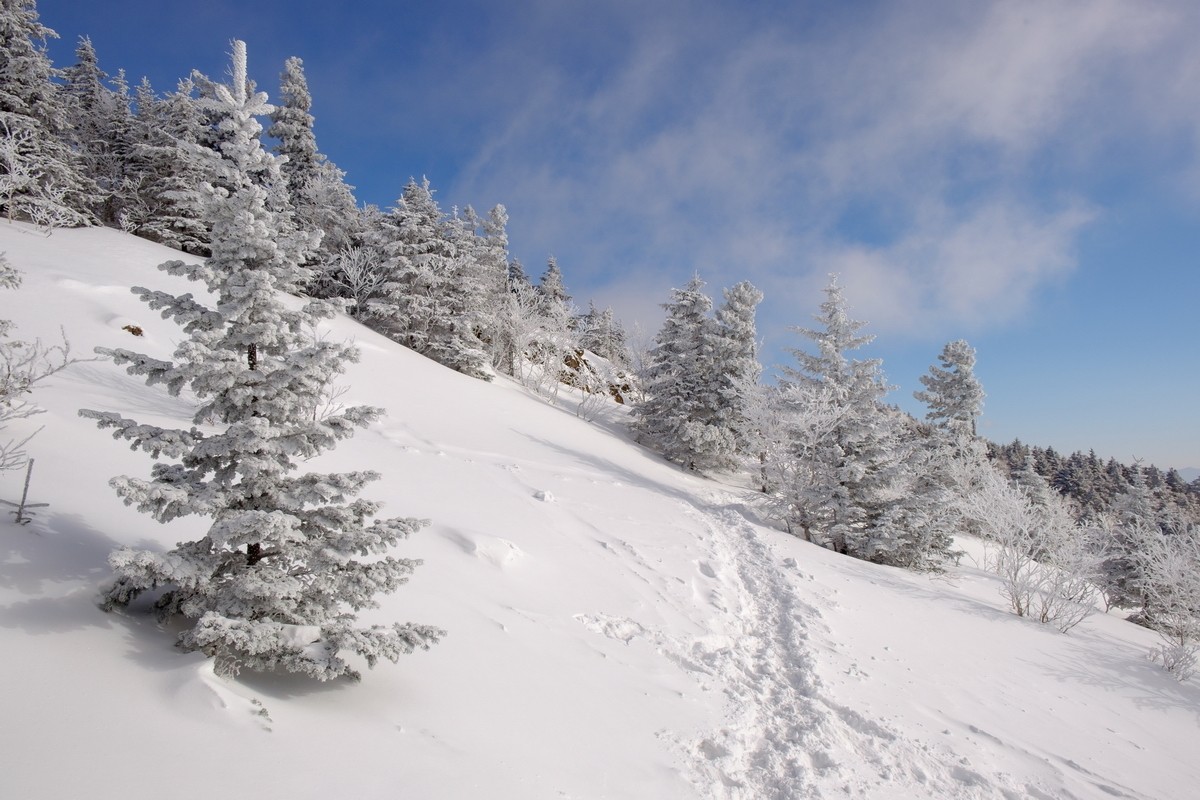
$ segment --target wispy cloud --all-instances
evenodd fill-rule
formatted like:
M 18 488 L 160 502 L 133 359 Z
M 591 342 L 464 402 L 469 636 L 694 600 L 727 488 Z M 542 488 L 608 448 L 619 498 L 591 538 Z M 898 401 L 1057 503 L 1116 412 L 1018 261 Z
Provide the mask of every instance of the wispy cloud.
M 613 5 L 587 30 L 540 4 L 531 29 L 537 36 L 558 36 L 539 58 L 538 44 L 514 22 L 513 37 L 482 54 L 469 71 L 492 112 L 473 158 L 450 189 L 454 195 L 495 199 L 511 206 L 515 241 L 532 262 L 553 251 L 585 294 L 603 296 L 617 274 L 641 270 L 653 276 L 639 283 L 667 289 L 698 269 L 715 289 L 746 277 L 782 293 L 764 311 L 783 326 L 799 298 L 831 270 L 845 274 L 849 296 L 878 330 L 934 335 L 949 326 L 998 324 L 1017 316 L 1041 288 L 1073 270 L 1078 238 L 1104 206 L 1094 190 L 1102 175 L 1152 164 L 1169 145 L 1192 166 L 1200 119 L 1195 94 L 1198 61 L 1182 29 L 1194 27 L 1198 15 L 1182 3 L 1100 1 L 1088 3 L 1044 2 L 854 4 L 818 18 L 776 8 L 769 21 L 723 5 L 693 13 L 673 5 Z M 1166 183 L 1182 170 L 1177 161 L 1159 176 Z

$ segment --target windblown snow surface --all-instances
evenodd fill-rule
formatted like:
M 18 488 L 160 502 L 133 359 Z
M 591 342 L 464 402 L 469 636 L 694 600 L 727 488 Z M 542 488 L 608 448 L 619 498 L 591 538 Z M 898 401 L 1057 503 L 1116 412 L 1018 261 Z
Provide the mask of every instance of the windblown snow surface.
M 151 389 L 106 361 L 76 364 L 35 395 L 46 412 L 9 433 L 44 427 L 29 448 L 35 460 L 30 500 L 49 503 L 28 526 L 0 522 L 0 796 L 7 798 L 252 797 L 261 798 L 739 798 L 1194 798 L 1200 788 L 1200 683 L 1178 683 L 1145 657 L 1155 637 L 1115 615 L 1098 614 L 1067 635 L 1007 613 L 992 577 L 978 568 L 979 544 L 960 542 L 969 555 L 945 577 L 919 575 L 849 560 L 790 537 L 771 526 L 734 475 L 722 482 L 687 474 L 631 442 L 615 404 L 590 423 L 575 416 L 572 397 L 551 405 L 503 377 L 490 384 L 457 375 L 343 318 L 329 325 L 328 336 L 356 340 L 363 359 L 348 371 L 344 401 L 384 406 L 390 415 L 306 468 L 378 470 L 384 477 L 363 494 L 386 501 L 386 512 L 433 520 L 397 553 L 425 560 L 411 582 L 363 617 L 372 621 L 414 620 L 439 625 L 450 633 L 439 646 L 369 670 L 360 684 L 255 674 L 220 680 L 203 657 L 173 649 L 174 632 L 137 613 L 105 614 L 95 605 L 110 551 L 124 545 L 162 549 L 202 534 L 203 519 L 161 525 L 123 505 L 106 484 L 116 474 L 147 476 L 151 462 L 76 415 L 80 407 L 117 411 L 144 422 L 188 426 L 194 402 Z M 64 230 L 47 237 L 29 227 L 2 223 L 0 247 L 26 278 L 22 289 L 0 293 L 0 318 L 16 319 L 20 336 L 51 342 L 64 330 L 76 355 L 107 345 L 168 357 L 182 333 L 130 295 L 131 284 L 188 292 L 198 288 L 154 269 L 180 254 L 108 229 Z M 23 475 L 0 474 L 0 498 L 17 499 Z

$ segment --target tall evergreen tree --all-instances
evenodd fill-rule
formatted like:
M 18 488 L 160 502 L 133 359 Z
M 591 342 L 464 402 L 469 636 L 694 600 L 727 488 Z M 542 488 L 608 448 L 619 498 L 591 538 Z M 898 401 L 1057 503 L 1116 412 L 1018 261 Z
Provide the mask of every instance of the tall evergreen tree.
M 756 310 L 763 297 L 762 292 L 748 282 L 743 281 L 724 292 L 724 305 L 716 313 L 716 355 L 717 363 L 714 373 L 720 409 L 719 414 L 720 424 L 732 433 L 738 453 L 744 455 L 749 453 L 752 438 L 750 408 L 762 369 L 757 357 L 758 341 L 755 319 Z
M 287 58 L 281 78 L 280 101 L 271 115 L 272 123 L 266 134 L 278 140 L 275 152 L 285 158 L 280 167 L 285 180 L 289 199 L 301 224 L 324 231 L 321 249 L 326 259 L 353 245 L 361 229 L 361 220 L 351 188 L 345 184 L 345 173 L 319 152 L 313 127 L 314 119 L 311 113 L 312 101 L 300 57 Z
M 56 73 L 46 52 L 46 39 L 58 37 L 53 30 L 41 24 L 34 0 L 0 0 L 0 207 L 9 219 L 22 218 L 44 225 L 69 227 L 94 224 L 96 220 L 90 209 L 100 198 L 96 185 L 82 173 L 78 160 L 65 141 L 71 130 L 62 91 L 52 80 Z
M 427 179 L 420 183 L 410 179 L 394 210 L 383 219 L 387 278 L 375 299 L 370 301 L 372 315 L 386 334 L 413 350 L 455 370 L 478 378 L 489 379 L 488 358 L 474 334 L 468 314 L 468 283 L 464 276 L 470 264 L 455 247 Z
M 209 232 L 202 213 L 202 184 L 216 182 L 219 163 L 217 154 L 199 144 L 203 133 L 203 124 L 193 82 L 189 78 L 179 81 L 176 91 L 161 99 L 156 98 L 148 82 L 144 81 L 137 89 L 132 141 L 132 175 L 134 200 L 123 210 L 123 226 L 137 235 L 188 253 L 205 255 L 209 253 Z
M 620 322 L 615 317 L 613 309 L 609 307 L 599 310 L 589 303 L 589 312 L 582 317 L 578 326 L 580 331 L 580 345 L 607 360 L 619 370 L 627 369 L 630 362 L 630 356 L 626 333 Z
M 974 349 L 964 340 L 956 340 L 945 345 L 939 357 L 942 367 L 931 366 L 928 375 L 921 376 L 920 380 L 927 390 L 914 392 L 914 398 L 930 406 L 925 418 L 957 435 L 974 437 L 976 433 L 976 421 L 982 409 L 984 394 L 982 387 L 974 373 L 976 357 Z
M 927 537 L 921 529 L 927 514 L 922 495 L 905 498 L 905 490 L 913 485 L 912 462 L 905 462 L 898 417 L 881 402 L 888 389 L 878 359 L 855 360 L 849 355 L 874 339 L 859 332 L 866 323 L 850 319 L 840 285 L 831 280 L 814 329 L 796 329 L 816 344 L 816 353 L 793 349 L 799 367 L 785 369 L 785 375 L 801 389 L 799 396 L 823 411 L 809 427 L 802 455 L 809 462 L 806 479 L 793 489 L 798 494 L 784 505 L 801 510 L 802 526 L 811 537 L 841 553 L 881 563 L 925 567 L 936 563 L 949 541 L 944 536 Z
M 105 597 L 109 607 L 125 605 L 145 591 L 164 589 L 156 605 L 162 615 L 192 622 L 177 640 L 181 648 L 215 657 L 218 673 L 281 668 L 323 679 L 359 675 L 343 654 L 358 653 L 372 667 L 379 657 L 391 659 L 436 642 L 443 632 L 424 624 L 356 627 L 355 611 L 376 606 L 375 595 L 397 589 L 420 562 L 388 556 L 386 552 L 424 524 L 412 519 L 370 520 L 379 504 L 351 497 L 378 475 L 368 472 L 293 475 L 298 462 L 330 448 L 381 414 L 379 409 L 355 406 L 320 418 L 312 413 L 322 390 L 357 354 L 343 345 L 313 339 L 305 332 L 333 310 L 319 301 L 291 311 L 278 297 L 304 283 L 303 244 L 286 217 L 269 208 L 267 190 L 247 172 L 277 173 L 274 159 L 261 149 L 257 117 L 269 111 L 265 95 L 247 92 L 244 44 L 234 42 L 232 85 L 216 87 L 213 109 L 226 129 L 224 187 L 207 186 L 204 209 L 212 230 L 212 256 L 203 266 L 170 261 L 159 268 L 204 284 L 214 298 L 211 307 L 192 297 L 134 288 L 144 301 L 180 325 L 188 336 L 168 362 L 126 350 L 99 350 L 132 373 L 177 395 L 186 386 L 202 401 L 190 429 L 163 429 L 97 410 L 80 412 L 157 459 L 149 480 L 121 476 L 111 481 L 121 498 L 164 523 L 193 513 L 213 518 L 206 536 L 165 552 L 122 550 L 110 556 L 116 579 Z
M 567 292 L 564 283 L 563 275 L 554 256 L 549 256 L 546 269 L 541 277 L 538 288 L 539 293 L 550 302 L 565 306 L 569 305 L 572 298 Z
M 69 122 L 69 139 L 85 174 L 97 184 L 101 199 L 95 210 L 102 224 L 117 225 L 127 202 L 127 174 L 132 157 L 130 139 L 133 120 L 128 92 L 123 73 L 119 73 L 110 86 L 109 76 L 100 69 L 95 50 L 89 37 L 81 37 L 76 50 L 77 64 L 64 70 L 67 115 Z
M 672 302 L 663 305 L 667 316 L 649 355 L 644 388 L 648 398 L 633 408 L 633 429 L 637 439 L 690 469 L 701 470 L 728 468 L 734 464 L 737 445 L 735 433 L 723 423 L 721 388 L 718 381 L 719 360 L 716 324 L 709 315 L 713 302 L 703 291 L 704 284 L 697 274 L 685 288 L 672 290 Z

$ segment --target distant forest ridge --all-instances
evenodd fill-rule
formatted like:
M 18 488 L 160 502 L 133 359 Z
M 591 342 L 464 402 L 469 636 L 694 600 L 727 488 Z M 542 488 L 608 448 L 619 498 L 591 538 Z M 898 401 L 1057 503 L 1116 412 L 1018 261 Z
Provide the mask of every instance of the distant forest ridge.
M 1030 468 L 1043 478 L 1053 489 L 1077 502 L 1081 517 L 1094 517 L 1109 509 L 1113 500 L 1139 481 L 1165 501 L 1193 521 L 1200 521 L 1200 468 L 1174 469 L 1163 470 L 1152 464 L 1123 464 L 1111 458 L 1105 461 L 1093 451 L 1061 455 L 1051 447 L 1029 446 L 1018 439 L 1009 444 L 989 443 L 989 455 L 994 461 L 1006 464 L 1011 475 Z

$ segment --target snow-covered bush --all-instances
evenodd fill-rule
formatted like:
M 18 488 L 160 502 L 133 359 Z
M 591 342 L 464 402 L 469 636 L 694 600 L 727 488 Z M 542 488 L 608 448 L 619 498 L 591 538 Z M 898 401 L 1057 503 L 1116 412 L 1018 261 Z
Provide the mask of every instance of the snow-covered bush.
M 38 383 L 77 361 L 70 354 L 70 345 L 64 334 L 61 345 L 45 345 L 40 340 L 26 341 L 11 337 L 12 322 L 0 319 L 0 432 L 11 422 L 41 413 L 41 409 L 29 402 L 27 396 Z M 33 434 L 18 440 L 0 440 L 0 472 L 20 468 L 26 461 L 25 445 L 32 439 Z M 7 262 L 4 254 L 0 253 L 0 289 L 16 289 L 20 284 L 20 273 Z
M 1159 633 L 1163 643 L 1149 653 L 1151 658 L 1159 662 L 1180 680 L 1185 680 L 1195 673 L 1200 655 L 1200 530 L 1189 528 L 1178 533 L 1165 533 L 1153 526 L 1141 524 L 1135 527 L 1133 538 L 1138 543 L 1134 555 L 1137 573 L 1136 587 L 1144 602 L 1141 621 Z
M 976 524 L 984 538 L 987 551 L 986 568 L 1000 576 L 1002 594 L 1017 615 L 1053 625 L 1066 632 L 1093 613 L 1100 598 L 1097 587 L 1101 558 L 1090 541 L 1087 530 L 1076 524 L 1064 501 L 1052 496 L 1053 502 L 1042 505 L 1034 503 L 1023 489 L 1013 486 L 994 470 L 986 469 L 979 473 L 975 489 L 959 500 L 959 512 Z

